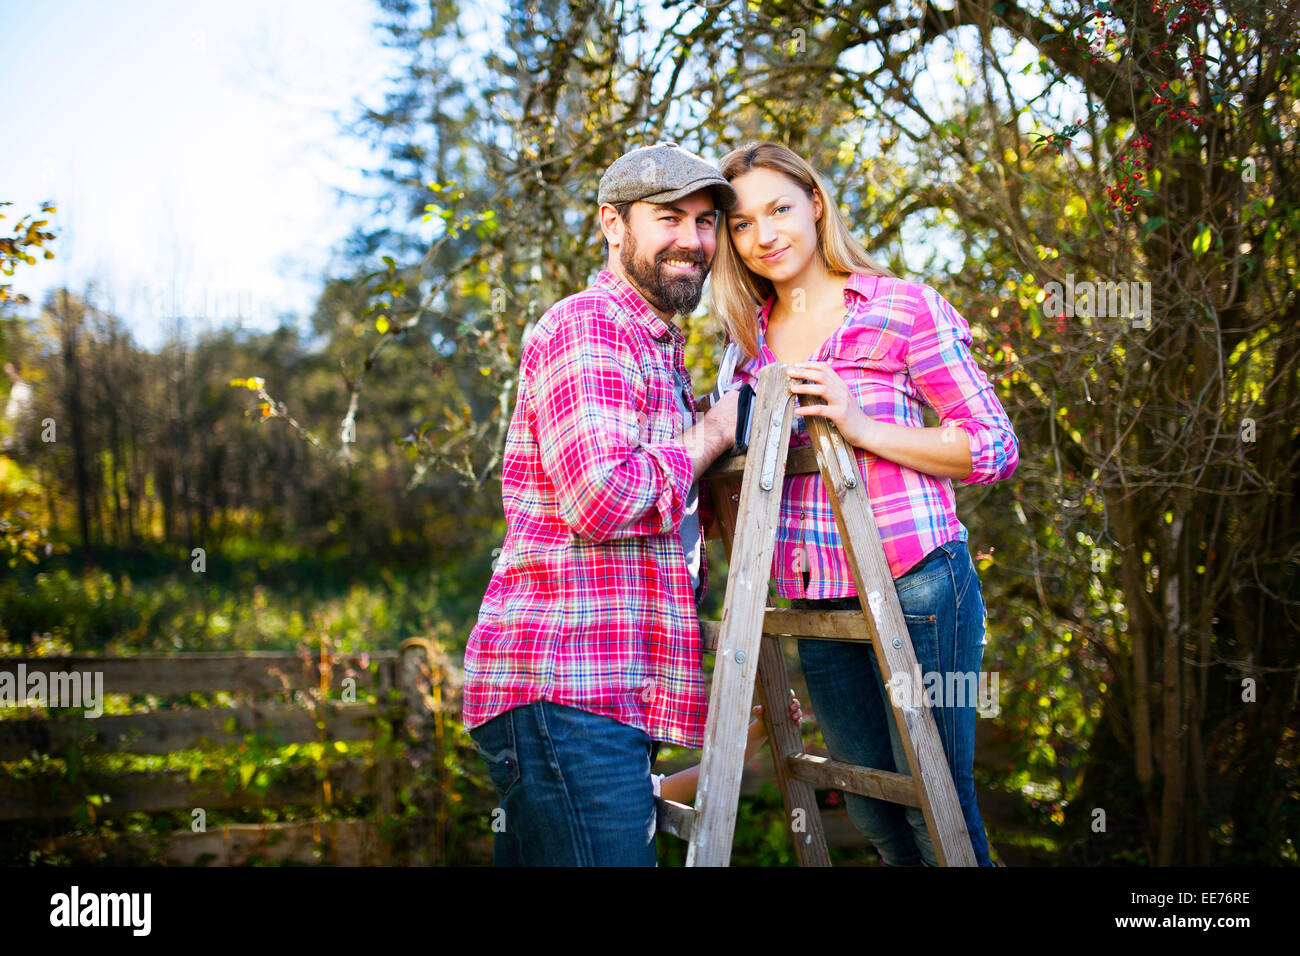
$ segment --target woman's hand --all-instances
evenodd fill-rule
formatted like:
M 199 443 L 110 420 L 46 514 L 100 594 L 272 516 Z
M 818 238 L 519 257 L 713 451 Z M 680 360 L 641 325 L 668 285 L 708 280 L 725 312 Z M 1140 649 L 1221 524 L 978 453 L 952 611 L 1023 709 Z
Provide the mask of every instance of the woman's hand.
M 661 783 L 660 795 L 663 799 L 689 804 L 695 802 L 700 768 L 698 764 L 666 777 Z M 767 737 L 761 717 L 762 705 L 757 705 L 752 709 L 756 719 L 750 725 L 744 759 L 747 762 L 752 759 Z M 791 688 L 790 718 L 797 725 L 802 721 L 804 716 L 797 697 Z
M 800 362 L 789 365 L 787 370 L 790 377 L 790 390 L 796 394 L 816 395 L 824 399 L 827 404 L 797 405 L 794 410 L 796 414 L 822 417 L 834 423 L 849 444 L 867 450 L 873 423 L 862 410 L 846 383 L 828 362 Z M 804 383 L 798 379 L 808 379 Z
M 791 702 L 789 706 L 789 713 L 792 721 L 797 724 L 803 720 L 804 716 L 802 711 L 800 702 L 791 688 Z M 752 712 L 755 719 L 754 724 L 757 724 L 761 729 L 761 716 L 763 709 L 762 704 L 757 704 L 752 708 Z
M 766 729 L 761 719 L 762 705 L 755 705 L 752 710 L 755 720 L 749 725 L 745 759 L 750 759 L 766 739 Z M 797 726 L 801 723 L 804 717 L 799 700 L 791 688 L 791 702 L 789 706 L 789 717 Z

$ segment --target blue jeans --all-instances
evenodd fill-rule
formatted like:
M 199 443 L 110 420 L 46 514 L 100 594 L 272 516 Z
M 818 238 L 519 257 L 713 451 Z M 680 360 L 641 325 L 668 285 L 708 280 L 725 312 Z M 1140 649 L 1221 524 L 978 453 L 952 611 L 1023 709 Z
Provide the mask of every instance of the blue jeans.
M 980 585 L 965 542 L 954 540 L 942 545 L 894 582 L 924 683 L 914 690 L 924 702 L 931 674 L 937 672 L 945 697 L 929 710 L 934 717 L 978 865 L 991 866 L 986 835 L 978 809 L 972 772 L 977 693 L 947 692 L 954 686 L 949 674 L 972 675 L 977 682 L 983 658 L 985 609 Z M 869 644 L 800 639 L 798 649 L 813 709 L 832 759 L 888 771 L 911 773 L 887 696 L 874 649 Z M 875 847 L 885 866 L 938 865 L 921 809 L 846 792 L 846 808 L 855 826 Z M 858 597 L 845 599 L 793 600 L 792 607 L 800 609 L 860 609 Z
M 656 866 L 656 810 L 650 773 L 657 747 L 646 733 L 608 718 L 552 702 L 541 701 L 509 710 L 468 732 L 485 763 L 501 803 L 490 820 L 494 836 L 494 866 Z

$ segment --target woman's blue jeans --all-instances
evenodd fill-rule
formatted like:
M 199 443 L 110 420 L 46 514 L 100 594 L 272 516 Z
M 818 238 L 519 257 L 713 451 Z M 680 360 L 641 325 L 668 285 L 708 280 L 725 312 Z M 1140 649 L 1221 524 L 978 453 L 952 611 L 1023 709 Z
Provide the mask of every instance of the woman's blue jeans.
M 978 684 L 985 642 L 985 609 L 980 584 L 965 542 L 956 540 L 943 544 L 894 582 L 924 683 L 917 689 L 914 674 L 910 684 L 923 702 L 933 674 L 943 695 L 940 705 L 931 707 L 978 864 L 991 867 L 986 835 L 977 805 L 972 769 L 978 694 L 966 692 Z M 798 649 L 813 709 L 832 759 L 882 770 L 910 773 L 874 650 L 869 644 L 800 639 Z M 921 809 L 846 792 L 847 811 L 856 828 L 875 846 L 885 866 L 938 865 Z M 801 609 L 859 609 L 862 604 L 856 599 L 794 600 L 791 607 Z
M 500 801 L 489 822 L 494 835 L 494 866 L 656 866 L 656 810 L 650 773 L 658 748 L 646 733 L 609 718 L 545 700 L 509 710 L 468 732 L 485 763 Z

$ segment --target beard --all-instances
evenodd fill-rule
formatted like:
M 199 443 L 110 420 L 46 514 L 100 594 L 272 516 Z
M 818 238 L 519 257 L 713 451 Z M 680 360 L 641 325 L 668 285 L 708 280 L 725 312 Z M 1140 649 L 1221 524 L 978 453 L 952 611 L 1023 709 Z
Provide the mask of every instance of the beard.
M 620 264 L 649 304 L 656 309 L 677 314 L 690 314 L 698 306 L 709 267 L 700 252 L 663 252 L 653 261 L 640 258 L 633 234 L 628 230 L 620 250 Z M 680 259 L 694 262 L 698 267 L 695 275 L 669 275 L 664 272 L 664 263 L 669 259 Z

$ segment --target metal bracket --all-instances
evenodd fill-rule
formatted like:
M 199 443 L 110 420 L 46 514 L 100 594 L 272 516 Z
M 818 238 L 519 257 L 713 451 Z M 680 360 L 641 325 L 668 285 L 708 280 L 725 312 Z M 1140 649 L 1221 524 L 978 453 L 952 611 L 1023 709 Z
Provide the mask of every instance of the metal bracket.
M 832 442 L 840 467 L 845 486 L 850 489 L 857 486 L 856 470 L 841 434 L 838 429 L 832 425 L 829 430 Z
M 777 408 L 774 412 L 770 421 L 766 444 L 764 451 L 763 466 L 760 482 L 760 487 L 765 491 L 772 491 L 777 460 L 777 455 L 785 453 L 780 444 L 785 436 L 783 427 L 785 417 L 783 408 Z

